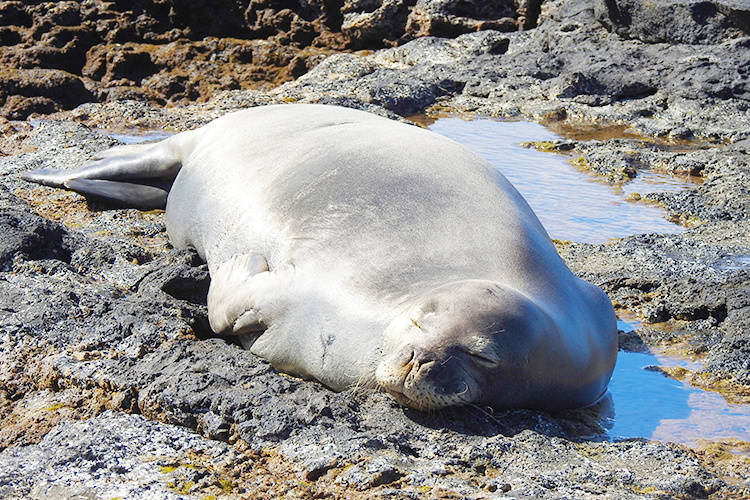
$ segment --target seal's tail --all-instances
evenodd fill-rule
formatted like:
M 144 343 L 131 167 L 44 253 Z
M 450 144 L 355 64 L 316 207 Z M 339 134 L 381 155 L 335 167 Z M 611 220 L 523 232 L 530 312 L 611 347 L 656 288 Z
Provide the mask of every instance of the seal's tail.
M 73 169 L 58 169 L 44 168 L 26 172 L 21 177 L 26 180 L 49 186 L 65 188 L 118 205 L 146 210 L 165 207 L 169 189 L 181 166 L 181 156 L 171 147 L 170 138 L 157 143 L 114 147 L 98 154 L 95 160 Z

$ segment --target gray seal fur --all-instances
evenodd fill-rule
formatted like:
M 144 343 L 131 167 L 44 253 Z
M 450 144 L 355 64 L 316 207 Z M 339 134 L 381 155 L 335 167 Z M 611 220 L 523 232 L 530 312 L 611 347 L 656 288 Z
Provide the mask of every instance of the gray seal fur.
M 216 333 L 237 336 L 243 345 L 282 371 L 317 380 L 337 391 L 358 385 L 377 385 L 407 406 L 424 409 L 473 403 L 503 408 L 523 407 L 553 410 L 590 405 L 604 395 L 617 357 L 616 319 L 610 302 L 601 290 L 571 274 L 528 204 L 500 172 L 463 146 L 427 130 L 360 111 L 332 106 L 292 104 L 254 108 L 229 114 L 195 130 L 175 135 L 156 144 L 106 151 L 99 160 L 73 170 L 40 170 L 27 173 L 24 178 L 143 209 L 166 204 L 166 225 L 172 245 L 195 248 L 207 262 L 212 279 L 208 299 L 209 320 Z

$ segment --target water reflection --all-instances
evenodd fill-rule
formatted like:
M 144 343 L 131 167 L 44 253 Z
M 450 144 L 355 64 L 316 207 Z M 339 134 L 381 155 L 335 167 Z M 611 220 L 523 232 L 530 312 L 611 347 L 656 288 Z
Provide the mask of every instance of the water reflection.
M 722 270 L 726 270 L 731 271 L 742 269 L 750 267 L 750 256 L 740 255 L 736 255 L 734 256 L 727 256 L 723 258 L 721 262 L 718 263 L 718 268 Z
M 639 353 L 620 351 L 614 373 L 609 388 L 614 408 L 614 416 L 608 422 L 608 435 L 613 438 L 641 437 L 663 441 L 672 441 L 695 446 L 700 439 L 715 440 L 732 437 L 750 442 L 750 405 L 728 404 L 721 395 L 696 388 L 665 376 L 658 371 L 644 369 L 650 366 L 680 366 L 693 370 L 700 368 L 695 362 L 685 361 L 653 353 Z M 634 325 L 620 320 L 617 325 L 621 330 L 630 331 Z
M 115 133 L 109 130 L 100 129 L 101 132 L 110 137 L 116 139 L 125 144 L 134 144 L 146 142 L 154 142 L 162 140 L 174 135 L 173 133 L 157 130 L 141 130 L 139 129 L 125 130 Z
M 636 179 L 622 187 L 612 186 L 593 176 L 572 167 L 566 157 L 520 147 L 520 142 L 552 140 L 561 138 L 539 124 L 527 122 L 509 122 L 489 120 L 465 120 L 458 118 L 441 118 L 432 123 L 429 128 L 468 147 L 495 165 L 524 196 L 542 222 L 552 238 L 585 242 L 600 243 L 612 238 L 650 232 L 671 233 L 680 232 L 683 228 L 665 219 L 663 210 L 657 207 L 625 201 L 626 195 L 632 192 L 644 193 L 685 189 L 693 184 L 676 177 L 647 171 L 641 172 Z

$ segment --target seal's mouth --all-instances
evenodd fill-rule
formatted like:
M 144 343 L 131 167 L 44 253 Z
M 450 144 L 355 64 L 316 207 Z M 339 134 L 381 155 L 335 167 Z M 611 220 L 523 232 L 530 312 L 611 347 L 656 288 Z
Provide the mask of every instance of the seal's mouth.
M 476 398 L 477 386 L 473 378 L 462 364 L 466 361 L 454 356 L 444 360 L 428 351 L 414 347 L 408 347 L 381 362 L 376 371 L 376 380 L 380 387 L 402 405 L 419 410 L 433 410 L 451 406 L 459 406 L 471 403 Z
M 392 396 L 397 402 L 403 406 L 422 411 L 435 410 L 455 406 L 461 406 L 469 404 L 473 401 L 468 384 L 464 385 L 466 389 L 460 393 L 444 394 L 440 394 L 440 389 L 431 387 L 427 384 L 420 384 L 421 387 L 406 389 L 409 393 L 413 393 L 411 396 L 404 392 L 391 388 L 384 388 L 386 392 Z
M 403 392 L 393 389 L 385 389 L 387 393 L 393 397 L 400 405 L 422 411 L 430 410 L 431 409 L 435 409 L 437 408 L 426 405 L 419 401 L 410 398 Z

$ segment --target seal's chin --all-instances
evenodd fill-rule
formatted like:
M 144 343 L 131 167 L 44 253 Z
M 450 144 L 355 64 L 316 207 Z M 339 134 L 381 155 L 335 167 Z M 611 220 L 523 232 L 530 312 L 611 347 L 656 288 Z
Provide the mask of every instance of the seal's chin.
M 445 359 L 428 350 L 414 346 L 404 346 L 391 356 L 382 361 L 376 370 L 376 380 L 379 386 L 391 395 L 402 405 L 420 410 L 430 410 L 469 404 L 478 399 L 479 387 L 467 366 L 463 355 L 452 355 Z

